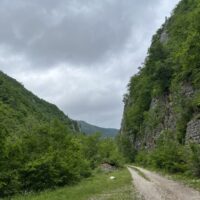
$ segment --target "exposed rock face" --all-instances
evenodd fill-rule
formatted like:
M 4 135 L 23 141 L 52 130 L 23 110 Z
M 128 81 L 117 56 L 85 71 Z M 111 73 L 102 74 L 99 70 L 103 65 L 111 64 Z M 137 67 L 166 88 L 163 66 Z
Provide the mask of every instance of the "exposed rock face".
M 195 92 L 191 84 L 187 83 L 184 83 L 181 88 L 181 94 L 188 98 L 194 97 L 193 96 Z
M 175 111 L 175 109 L 180 108 L 182 100 L 189 101 L 196 95 L 197 91 L 195 91 L 191 84 L 187 83 L 181 83 L 179 90 L 175 93 L 169 93 L 159 97 L 152 98 L 148 112 L 148 116 L 145 120 L 144 127 L 144 134 L 139 134 L 136 138 L 130 139 L 134 144 L 135 148 L 138 150 L 143 148 L 150 149 L 154 148 L 157 141 L 163 131 L 171 131 L 176 133 L 177 129 L 177 121 L 180 120 L 180 113 Z M 194 114 L 189 122 L 188 121 L 185 137 L 185 143 L 193 142 L 200 143 L 200 119 L 195 119 Z M 126 98 L 125 111 L 130 105 L 130 98 Z M 124 120 L 122 118 L 121 130 L 122 134 L 126 128 L 124 124 Z
M 149 149 L 153 148 L 162 131 L 168 130 L 173 131 L 175 131 L 176 127 L 176 119 L 175 115 L 173 111 L 173 107 L 171 101 L 170 103 L 169 96 L 168 95 L 158 98 L 153 98 L 150 106 L 149 113 L 149 121 L 153 121 L 153 124 L 147 123 L 146 127 L 145 128 L 145 135 L 141 142 L 140 140 L 141 147 L 144 146 Z M 137 146 L 140 148 L 140 147 L 138 144 Z
M 167 42 L 168 40 L 168 35 L 166 31 L 167 30 L 163 31 L 160 37 L 161 44 L 162 42 L 163 44 Z
M 187 143 L 190 142 L 200 143 L 200 119 L 193 119 L 195 120 L 191 120 L 187 125 L 186 137 L 186 141 Z
M 108 163 L 103 163 L 100 165 L 100 169 L 103 171 L 107 172 L 111 172 L 117 169 L 116 168 L 116 167 Z
M 151 129 L 149 126 L 146 126 L 145 132 L 145 136 L 143 139 L 143 143 L 140 138 L 139 146 L 137 143 L 136 147 L 137 145 L 140 149 L 140 145 L 145 144 L 145 147 L 149 149 L 153 148 L 155 145 L 156 141 L 159 137 L 162 132 L 166 130 L 175 132 L 177 127 L 177 120 L 179 116 L 174 112 L 174 102 L 170 100 L 170 95 L 158 98 L 153 98 L 150 107 L 150 111 L 155 109 L 157 113 L 159 123 Z M 195 119 L 193 118 L 192 120 L 188 122 L 187 126 L 186 135 L 185 139 L 186 143 L 191 142 L 200 143 L 200 119 Z M 194 96 L 197 91 L 194 90 L 191 84 L 187 83 L 184 83 L 181 87 L 179 93 L 180 91 L 180 96 L 177 98 L 182 98 L 186 99 L 190 99 Z M 154 116 L 152 115 L 150 119 L 151 120 L 156 120 Z M 178 94 L 174 94 L 172 95 L 176 95 Z

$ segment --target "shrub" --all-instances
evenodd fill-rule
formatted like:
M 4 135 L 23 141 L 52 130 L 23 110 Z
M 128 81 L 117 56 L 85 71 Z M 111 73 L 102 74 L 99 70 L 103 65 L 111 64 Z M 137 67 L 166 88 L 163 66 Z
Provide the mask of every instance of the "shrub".
M 163 169 L 172 173 L 183 172 L 185 172 L 187 168 L 187 163 L 185 157 L 185 149 L 183 145 L 179 144 L 177 140 L 176 141 L 175 133 L 167 131 L 166 131 L 162 133 L 157 143 L 157 145 L 155 149 L 153 151 L 151 155 L 151 161 L 153 166 L 157 168 Z
M 191 149 L 189 160 L 188 159 L 189 168 L 193 175 L 200 177 L 200 145 L 198 144 L 191 144 L 190 147 L 190 151 Z
M 139 152 L 138 153 L 136 157 L 135 162 L 145 167 L 146 166 L 150 166 L 151 164 L 150 156 L 151 158 L 150 152 L 146 150 L 143 150 Z
M 3 171 L 1 169 L 0 178 L 0 197 L 9 196 L 14 194 L 18 192 L 21 188 L 21 184 L 17 170 L 11 170 L 13 171 L 9 170 Z
M 178 143 L 178 142 L 175 138 L 175 137 L 174 133 L 166 131 L 161 134 L 161 135 L 157 142 L 155 149 L 148 151 L 144 150 L 139 152 L 136 157 L 136 162 L 144 166 L 151 166 L 155 168 L 161 169 L 172 173 L 181 173 L 186 171 L 187 169 L 187 161 L 185 157 L 186 153 L 186 150 L 184 146 Z

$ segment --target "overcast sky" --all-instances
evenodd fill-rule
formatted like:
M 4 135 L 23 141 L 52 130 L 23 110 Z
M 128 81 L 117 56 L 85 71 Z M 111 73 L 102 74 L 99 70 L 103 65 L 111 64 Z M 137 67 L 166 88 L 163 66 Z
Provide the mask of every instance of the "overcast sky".
M 93 124 L 105 127 L 114 127 L 119 128 L 122 116 L 123 108 L 122 100 L 130 77 L 137 72 L 137 69 L 145 59 L 146 53 L 151 41 L 152 36 L 165 20 L 165 16 L 170 16 L 171 12 L 179 0 L 71 0 L 0 0 L 0 70 L 15 78 L 22 83 L 28 89 L 40 97 L 55 104 L 73 119 L 84 120 Z

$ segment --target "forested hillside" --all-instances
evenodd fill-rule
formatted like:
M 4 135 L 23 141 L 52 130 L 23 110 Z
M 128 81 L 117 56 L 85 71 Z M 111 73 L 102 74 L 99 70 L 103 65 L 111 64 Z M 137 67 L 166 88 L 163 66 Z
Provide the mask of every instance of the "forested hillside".
M 55 106 L 40 99 L 27 90 L 19 83 L 15 80 L 0 72 L 0 173 L 0 197 L 9 196 L 21 192 L 25 192 L 40 191 L 46 189 L 75 183 L 83 178 L 91 175 L 93 169 L 103 162 L 107 162 L 118 167 L 122 159 L 114 140 L 110 139 L 103 139 L 97 134 L 90 136 L 86 136 L 79 132 L 78 123 L 70 119 L 61 111 Z
M 74 131 L 79 131 L 78 126 L 76 122 L 70 119 L 61 111 L 54 105 L 47 102 L 37 97 L 33 94 L 24 88 L 22 84 L 19 83 L 2 72 L 0 72 L 0 110 L 1 108 L 0 117 L 0 121 L 3 126 L 5 126 L 8 131 L 16 133 L 20 130 L 25 129 L 29 130 L 32 125 L 45 122 L 49 122 L 53 120 L 53 119 L 57 119 L 61 122 L 68 128 Z
M 188 172 L 192 174 L 200 176 L 200 148 L 198 144 L 200 141 L 200 22 L 200 0 L 182 0 L 174 10 L 171 17 L 165 21 L 163 25 L 153 37 L 151 46 L 149 50 L 143 66 L 139 67 L 139 72 L 132 77 L 128 85 L 128 92 L 124 96 L 124 112 L 121 129 L 121 132 L 119 136 L 120 146 L 125 155 L 128 155 L 130 160 L 134 160 L 145 165 L 151 165 L 155 167 L 165 169 L 172 172 Z

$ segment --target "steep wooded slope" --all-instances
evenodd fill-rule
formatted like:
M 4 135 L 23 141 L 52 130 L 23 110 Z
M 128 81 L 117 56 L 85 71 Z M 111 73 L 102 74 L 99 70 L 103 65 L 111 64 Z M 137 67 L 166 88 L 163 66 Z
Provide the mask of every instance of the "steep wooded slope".
M 34 95 L 23 87 L 20 83 L 4 74 L 3 72 L 0 72 L 0 172 L 0 197 L 11 195 L 21 191 L 30 191 L 41 190 L 71 183 L 78 180 L 88 174 L 89 166 L 80 150 L 80 147 L 78 141 L 77 123 L 68 118 L 67 116 L 54 105 L 50 104 Z
M 0 119 L 1 125 L 6 127 L 9 132 L 17 132 L 22 129 L 26 129 L 30 128 L 30 124 L 40 124 L 51 121 L 55 119 L 59 120 L 63 124 L 68 128 L 74 131 L 78 131 L 78 127 L 76 122 L 70 119 L 61 111 L 54 105 L 47 102 L 39 98 L 27 90 L 18 82 L 12 78 L 8 76 L 2 72 L 0 72 Z
M 139 70 L 138 74 L 134 75 L 131 79 L 128 85 L 128 92 L 124 97 L 125 106 L 121 129 L 120 140 L 121 147 L 124 152 L 129 155 L 131 159 L 134 159 L 134 152 L 138 150 L 154 148 L 160 136 L 168 132 L 172 132 L 175 140 L 182 144 L 191 141 L 200 143 L 200 55 L 200 25 L 199 21 L 200 17 L 200 0 L 182 0 L 175 9 L 172 15 L 157 32 L 153 37 L 151 47 L 149 48 L 147 57 L 143 66 Z

